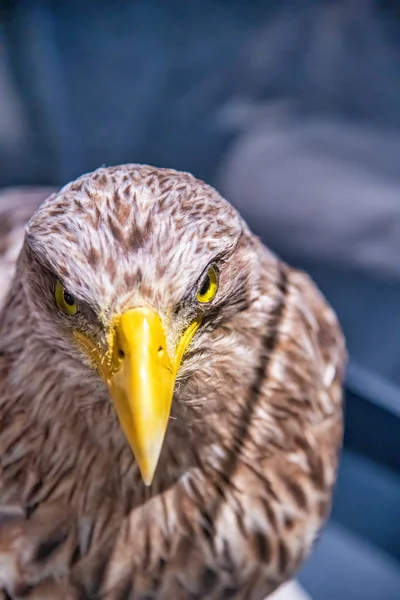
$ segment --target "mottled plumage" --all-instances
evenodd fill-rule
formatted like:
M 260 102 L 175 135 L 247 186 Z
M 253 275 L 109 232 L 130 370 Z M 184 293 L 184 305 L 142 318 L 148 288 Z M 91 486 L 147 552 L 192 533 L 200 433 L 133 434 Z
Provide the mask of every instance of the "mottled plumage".
M 48 198 L 30 220 L 15 274 L 0 317 L 0 374 L 2 389 L 0 404 L 0 585 L 7 598 L 206 600 L 261 600 L 294 574 L 309 552 L 329 509 L 342 433 L 341 386 L 345 361 L 344 341 L 334 314 L 308 277 L 282 263 L 255 238 L 235 210 L 211 188 L 188 174 L 145 166 L 129 165 L 98 170 L 76 180 Z M 150 307 L 161 317 L 169 354 L 174 355 L 182 332 L 199 315 L 203 321 L 190 342 L 178 372 L 169 424 L 152 486 L 145 486 L 102 377 L 73 334 L 77 330 L 105 349 L 113 316 L 136 306 Z M 215 300 L 203 306 L 196 301 L 196 290 L 210 262 L 218 267 L 219 287 Z M 53 297 L 57 278 L 78 301 L 80 311 L 73 317 L 61 313 Z

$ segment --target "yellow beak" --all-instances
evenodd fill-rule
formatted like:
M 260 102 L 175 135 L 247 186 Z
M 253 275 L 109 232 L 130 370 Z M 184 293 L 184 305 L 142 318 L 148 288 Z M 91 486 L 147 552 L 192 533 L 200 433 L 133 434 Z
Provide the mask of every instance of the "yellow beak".
M 145 484 L 150 485 L 153 479 L 161 451 L 168 424 L 175 383 L 176 375 L 184 352 L 200 323 L 196 320 L 186 331 L 179 342 L 174 361 L 168 355 L 166 337 L 160 317 L 152 310 L 145 308 L 136 308 L 123 313 L 116 321 L 112 353 L 119 356 L 120 364 L 118 370 L 108 373 L 107 379 L 110 395 L 114 404 L 122 429 L 132 449 Z

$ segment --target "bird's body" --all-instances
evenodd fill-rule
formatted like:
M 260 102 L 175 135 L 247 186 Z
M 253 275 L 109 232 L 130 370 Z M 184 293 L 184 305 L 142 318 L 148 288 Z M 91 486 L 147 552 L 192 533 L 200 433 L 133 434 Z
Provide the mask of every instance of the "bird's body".
M 333 313 L 308 277 L 282 263 L 255 238 L 234 210 L 214 190 L 187 174 L 135 165 L 98 170 L 75 181 L 47 200 L 29 222 L 26 238 L 0 318 L 0 587 L 7 598 L 33 598 L 129 600 L 261 600 L 294 574 L 307 555 L 329 511 L 342 433 L 341 386 L 345 361 L 344 339 Z M 137 308 L 160 319 L 168 356 L 175 357 L 176 379 L 167 432 L 157 461 L 138 467 L 138 430 L 131 434 L 113 383 L 119 372 L 107 353 L 116 343 L 124 366 L 129 355 L 121 339 L 124 315 L 142 318 Z M 212 268 L 219 274 L 215 299 L 201 303 L 204 275 Z M 64 315 L 53 296 L 59 280 L 68 291 Z M 193 323 L 197 323 L 177 363 L 181 340 Z M 70 309 L 76 298 L 79 309 L 75 316 Z

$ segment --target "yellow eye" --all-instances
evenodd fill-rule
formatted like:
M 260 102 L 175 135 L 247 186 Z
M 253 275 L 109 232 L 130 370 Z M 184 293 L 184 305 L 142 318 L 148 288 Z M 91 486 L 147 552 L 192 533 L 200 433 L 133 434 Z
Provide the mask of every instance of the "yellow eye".
M 73 296 L 65 290 L 65 289 L 59 281 L 57 281 L 55 291 L 55 297 L 58 307 L 66 314 L 71 316 L 76 314 L 77 310 L 77 305 Z
M 218 286 L 218 276 L 216 271 L 214 267 L 210 267 L 202 283 L 197 295 L 197 300 L 202 303 L 206 303 L 211 302 L 214 298 L 217 292 Z

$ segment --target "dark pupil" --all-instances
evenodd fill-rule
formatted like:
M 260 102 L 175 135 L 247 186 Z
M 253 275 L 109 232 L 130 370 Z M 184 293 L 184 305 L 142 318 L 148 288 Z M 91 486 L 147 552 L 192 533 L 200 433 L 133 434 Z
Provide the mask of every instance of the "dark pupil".
M 210 277 L 211 276 L 207 275 L 201 286 L 200 291 L 200 295 L 204 295 L 208 292 L 210 285 Z
M 75 304 L 75 301 L 72 295 L 65 291 L 64 294 L 64 300 L 67 305 L 72 306 Z

